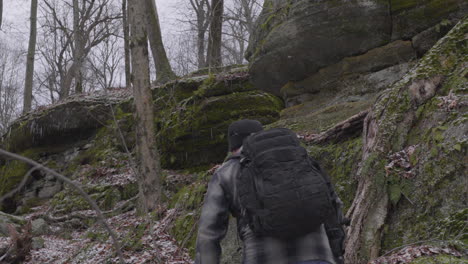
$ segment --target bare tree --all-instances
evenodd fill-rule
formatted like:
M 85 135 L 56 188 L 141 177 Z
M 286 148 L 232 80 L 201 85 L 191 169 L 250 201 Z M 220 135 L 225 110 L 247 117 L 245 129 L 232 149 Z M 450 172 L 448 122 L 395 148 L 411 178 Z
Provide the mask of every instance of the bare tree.
M 184 31 L 179 34 L 173 35 L 169 40 L 168 47 L 167 51 L 175 72 L 180 76 L 186 75 L 198 69 L 199 63 L 199 58 L 196 52 L 194 52 L 197 48 L 197 44 L 193 37 L 190 31 Z
M 144 213 L 155 210 L 160 202 L 161 190 L 160 182 L 159 178 L 161 174 L 160 159 L 156 144 L 154 123 L 153 102 L 150 88 L 149 65 L 147 37 L 148 20 L 146 18 L 148 10 L 146 5 L 142 5 L 140 0 L 128 0 L 128 11 L 130 30 L 130 39 L 132 70 L 133 90 L 136 109 L 135 114 L 135 120 L 137 120 L 136 131 L 136 141 L 137 152 L 140 161 L 138 178 L 139 190 L 139 212 Z
M 131 87 L 131 74 L 130 57 L 129 36 L 129 28 L 127 18 L 127 0 L 122 0 L 122 15 L 123 33 L 124 47 L 125 69 L 125 80 L 126 86 L 127 88 Z
M 198 69 L 206 67 L 205 48 L 205 38 L 206 32 L 210 23 L 210 8 L 211 10 L 210 4 L 208 0 L 191 0 L 190 2 L 196 14 L 197 43 Z
M 20 53 L 20 51 L 16 51 L 0 40 L 0 135 L 4 134 L 9 125 L 18 114 L 17 110 L 20 103 L 20 96 L 22 85 L 19 76 L 24 76 L 21 67 L 22 63 Z
M 75 70 L 75 93 L 83 93 L 83 72 L 82 66 L 83 68 L 84 52 L 84 41 L 83 30 L 80 24 L 80 16 L 81 18 L 80 6 L 78 0 L 73 0 L 73 32 L 74 44 L 73 57 L 77 62 L 77 66 Z M 86 1 L 83 1 L 83 9 Z
M 156 5 L 154 0 L 145 0 L 146 7 L 147 25 L 147 32 L 153 57 L 154 63 L 156 69 L 157 81 L 160 83 L 164 83 L 173 79 L 176 77 L 171 68 L 163 43 L 159 21 L 159 19 Z
M 3 8 L 3 0 L 0 0 L 0 28 L 1 30 L 2 22 Z
M 198 70 L 207 66 L 206 61 L 206 35 L 210 22 L 210 17 L 211 5 L 209 0 L 190 0 L 188 4 L 187 1 L 180 1 L 177 5 L 180 15 L 184 17 L 184 19 L 180 19 L 179 22 L 189 24 L 190 26 L 190 31 L 196 32 L 197 52 L 197 60 Z M 186 9 L 180 10 L 180 6 L 185 4 Z
M 77 91 L 81 93 L 80 82 L 80 74 L 83 64 L 91 49 L 115 33 L 118 30 L 119 24 L 115 22 L 120 18 L 120 11 L 116 11 L 110 0 L 81 1 L 81 5 L 77 0 L 73 0 L 73 7 L 66 2 L 57 3 L 50 0 L 45 0 L 44 3 L 48 12 L 51 16 L 54 23 L 46 25 L 52 31 L 65 37 L 62 48 L 71 49 L 72 59 L 67 65 L 60 80 L 60 98 L 64 98 L 69 95 L 73 80 L 77 85 Z M 70 22 L 68 16 L 63 16 L 63 11 L 71 8 L 73 11 L 73 28 L 69 27 Z M 108 29 L 115 29 L 113 31 Z
M 255 27 L 255 22 L 262 8 L 262 1 L 258 0 L 233 0 L 231 5 L 226 6 L 226 14 L 224 17 L 225 25 L 223 29 L 224 41 L 221 43 L 224 49 L 225 59 L 229 64 L 243 64 L 245 61 L 244 56 L 250 35 L 252 34 Z
M 119 45 L 119 39 L 116 37 L 111 37 L 96 47 L 94 51 L 91 54 L 88 60 L 92 75 L 96 77 L 95 80 L 102 90 L 105 90 L 113 87 L 116 80 L 118 67 L 122 59 L 121 49 Z
M 23 105 L 23 113 L 29 112 L 31 110 L 32 98 L 33 81 L 34 67 L 35 53 L 36 45 L 37 25 L 36 27 L 37 21 L 37 12 L 38 4 L 37 0 L 31 0 L 30 23 L 30 33 L 28 51 L 27 55 L 26 72 L 24 92 Z
M 209 67 L 218 67 L 222 65 L 221 51 L 222 37 L 222 25 L 224 6 L 224 0 L 212 0 L 211 5 L 211 18 L 209 36 L 208 40 L 207 63 Z

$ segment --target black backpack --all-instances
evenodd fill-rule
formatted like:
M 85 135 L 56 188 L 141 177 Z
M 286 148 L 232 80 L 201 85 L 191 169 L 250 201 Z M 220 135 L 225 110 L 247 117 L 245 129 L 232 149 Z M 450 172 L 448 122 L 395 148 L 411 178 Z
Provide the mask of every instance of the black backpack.
M 302 147 L 295 133 L 288 129 L 282 128 L 275 128 L 250 135 L 244 141 L 241 156 L 241 171 L 236 181 L 238 195 L 243 216 L 247 219 L 252 230 L 256 235 L 275 237 L 285 239 L 299 237 L 316 230 L 329 219 L 334 216 L 334 209 L 327 183 L 316 164 L 308 155 L 307 151 Z

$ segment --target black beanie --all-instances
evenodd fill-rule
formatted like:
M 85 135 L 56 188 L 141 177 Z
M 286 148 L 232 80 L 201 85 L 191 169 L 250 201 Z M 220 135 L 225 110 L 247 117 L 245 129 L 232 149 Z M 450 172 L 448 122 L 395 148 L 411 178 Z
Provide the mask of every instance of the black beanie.
M 255 120 L 244 119 L 244 120 L 235 121 L 229 126 L 228 131 L 229 151 L 232 151 L 241 147 L 245 138 L 251 134 L 259 131 L 263 130 L 262 124 L 259 121 Z

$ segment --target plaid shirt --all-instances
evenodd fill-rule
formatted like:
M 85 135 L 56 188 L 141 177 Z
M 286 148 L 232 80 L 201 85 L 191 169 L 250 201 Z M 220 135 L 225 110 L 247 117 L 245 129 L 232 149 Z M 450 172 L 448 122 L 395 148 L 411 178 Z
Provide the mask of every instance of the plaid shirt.
M 292 241 L 283 241 L 273 238 L 255 236 L 245 220 L 240 217 L 240 208 L 236 194 L 235 176 L 240 172 L 240 166 L 238 156 L 234 156 L 227 160 L 214 174 L 208 186 L 200 219 L 196 248 L 196 256 L 195 263 L 200 264 L 219 264 L 221 252 L 220 242 L 226 234 L 228 226 L 229 212 L 237 219 L 239 236 L 243 242 L 243 264 L 284 264 L 310 260 L 320 260 L 335 264 L 326 233 L 323 225 L 316 231 L 305 235 Z

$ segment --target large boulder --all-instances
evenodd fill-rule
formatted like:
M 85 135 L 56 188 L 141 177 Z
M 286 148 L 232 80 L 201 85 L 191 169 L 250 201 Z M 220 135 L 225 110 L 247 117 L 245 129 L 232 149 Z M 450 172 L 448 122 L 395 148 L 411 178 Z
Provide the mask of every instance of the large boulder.
M 169 168 L 182 168 L 193 167 L 213 163 L 222 162 L 228 151 L 226 133 L 228 125 L 233 121 L 245 118 L 256 119 L 266 125 L 279 119 L 279 113 L 283 107 L 283 102 L 277 97 L 266 92 L 254 90 L 247 76 L 235 77 L 229 79 L 217 78 L 213 76 L 205 80 L 203 84 L 190 96 L 171 107 L 160 113 L 158 125 L 160 129 L 159 139 L 162 156 L 162 166 Z
M 319 1 L 295 0 L 265 0 L 264 8 L 258 20 L 255 33 L 251 37 L 246 56 L 250 63 L 250 72 L 254 85 L 258 88 L 275 94 L 280 95 L 280 90 L 288 81 L 300 81 L 316 73 L 321 69 L 339 62 L 345 58 L 366 53 L 371 50 L 397 40 L 408 40 L 445 19 L 457 19 L 466 13 L 467 7 L 466 1 L 460 0 L 451 0 L 447 1 L 433 0 L 421 1 L 415 0 L 403 1 L 399 0 L 383 1 L 376 0 L 336 1 L 329 0 Z M 404 48 L 400 63 L 408 59 L 404 57 L 407 52 Z M 330 79 L 319 79 L 324 82 Z M 401 54 L 396 50 L 396 55 Z

